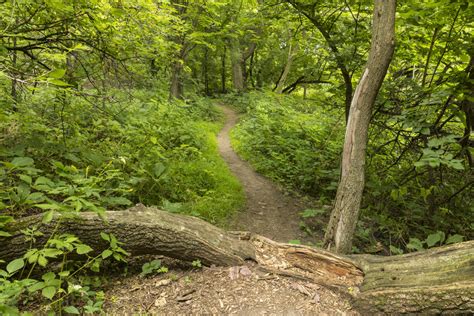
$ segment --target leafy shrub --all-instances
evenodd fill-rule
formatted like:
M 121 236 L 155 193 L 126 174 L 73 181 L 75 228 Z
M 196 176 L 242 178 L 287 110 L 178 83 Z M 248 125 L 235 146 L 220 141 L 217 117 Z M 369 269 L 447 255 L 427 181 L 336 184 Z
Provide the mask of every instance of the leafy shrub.
M 339 173 L 339 157 L 341 149 L 344 125 L 343 117 L 322 109 L 309 101 L 300 100 L 296 98 L 280 96 L 268 93 L 264 94 L 253 93 L 245 100 L 252 100 L 247 107 L 247 114 L 233 131 L 233 144 L 238 153 L 252 164 L 256 170 L 282 183 L 288 188 L 316 196 L 334 195 Z

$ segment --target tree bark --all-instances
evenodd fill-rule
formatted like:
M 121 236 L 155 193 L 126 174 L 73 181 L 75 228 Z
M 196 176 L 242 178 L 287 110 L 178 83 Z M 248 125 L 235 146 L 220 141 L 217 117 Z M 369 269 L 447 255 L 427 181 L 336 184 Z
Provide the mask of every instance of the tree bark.
M 8 262 L 23 255 L 30 248 L 20 230 L 37 224 L 44 235 L 38 238 L 34 246 L 40 248 L 53 233 L 72 233 L 99 252 L 107 248 L 107 244 L 101 241 L 100 232 L 113 233 L 120 241 L 124 242 L 124 247 L 132 256 L 146 254 L 163 255 L 188 261 L 199 259 L 205 265 L 214 264 L 224 266 L 242 265 L 245 260 L 254 260 L 258 265 L 259 269 L 283 276 L 309 280 L 332 289 L 342 295 L 351 295 L 355 309 L 367 314 L 382 313 L 413 313 L 470 312 L 474 311 L 474 265 L 474 241 L 466 242 L 399 256 L 383 257 L 368 255 L 345 257 L 323 250 L 300 245 L 280 244 L 264 237 L 246 232 L 226 232 L 198 218 L 174 214 L 139 205 L 126 211 L 107 211 L 105 221 L 94 213 L 84 212 L 73 218 L 55 216 L 51 224 L 41 225 L 41 215 L 32 216 L 7 225 L 6 229 L 12 233 L 13 237 L 0 237 L 0 258 Z
M 245 62 L 243 61 L 238 40 L 234 39 L 231 42 L 231 56 L 232 72 L 232 76 L 233 88 L 238 92 L 243 92 L 245 87 L 244 82 L 244 68 Z
M 365 181 L 365 160 L 368 137 L 368 129 L 373 105 L 390 63 L 394 50 L 396 0 L 375 0 L 371 48 L 367 64 L 362 77 L 356 89 L 352 102 L 346 130 L 341 165 L 341 176 L 336 196 L 335 203 L 326 232 L 324 240 L 325 245 L 329 247 L 334 246 L 334 251 L 340 253 L 347 253 L 351 251 L 352 245 L 352 240 L 358 218 Z
M 227 48 L 224 44 L 223 51 L 221 58 L 221 93 L 225 93 L 227 92 L 226 85 L 226 52 Z
M 175 99 L 182 99 L 183 97 L 183 85 L 181 75 L 183 67 L 181 61 L 175 61 L 172 65 L 171 83 L 170 86 L 170 100 Z
M 284 69 L 277 83 L 277 85 L 275 91 L 280 94 L 282 94 L 288 75 L 290 72 L 292 64 L 298 50 L 298 44 L 295 44 L 295 45 L 294 49 L 291 43 L 289 45 L 287 61 L 285 65 Z
M 474 312 L 474 241 L 469 241 L 452 245 L 435 248 L 429 250 L 402 255 L 386 257 L 365 255 L 351 257 L 360 265 L 365 275 L 364 280 L 360 287 L 360 292 L 355 301 L 355 307 L 364 314 L 389 313 L 403 314 L 408 313 L 436 314 L 447 313 L 465 313 Z

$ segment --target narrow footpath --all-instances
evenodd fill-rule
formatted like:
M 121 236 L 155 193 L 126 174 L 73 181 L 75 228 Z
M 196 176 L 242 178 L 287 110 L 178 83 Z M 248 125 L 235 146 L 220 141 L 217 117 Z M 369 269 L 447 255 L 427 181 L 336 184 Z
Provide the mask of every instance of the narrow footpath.
M 238 214 L 229 227 L 234 230 L 244 230 L 259 234 L 274 240 L 282 242 L 287 242 L 291 240 L 306 240 L 305 236 L 299 226 L 300 220 L 300 212 L 307 208 L 301 200 L 283 193 L 273 182 L 255 172 L 250 165 L 239 157 L 232 148 L 229 134 L 231 129 L 235 126 L 238 121 L 238 116 L 236 112 L 227 106 L 222 106 L 222 109 L 226 116 L 226 122 L 218 137 L 218 145 L 220 154 L 229 166 L 232 171 L 242 184 L 246 195 L 246 206 L 244 210 Z

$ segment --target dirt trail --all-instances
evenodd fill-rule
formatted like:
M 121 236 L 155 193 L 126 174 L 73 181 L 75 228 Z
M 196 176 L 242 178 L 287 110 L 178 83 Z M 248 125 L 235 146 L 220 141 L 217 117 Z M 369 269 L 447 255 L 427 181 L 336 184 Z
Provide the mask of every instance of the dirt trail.
M 286 242 L 297 239 L 302 240 L 306 239 L 303 233 L 299 227 L 300 217 L 299 213 L 307 207 L 298 199 L 285 194 L 273 183 L 269 180 L 255 172 L 249 164 L 241 159 L 232 149 L 229 134 L 230 131 L 238 121 L 238 116 L 235 111 L 226 106 L 221 106 L 227 118 L 225 125 L 218 136 L 218 145 L 220 154 L 227 163 L 232 171 L 242 184 L 247 198 L 247 202 L 245 210 L 239 213 L 231 224 L 231 229 L 238 230 L 245 230 L 260 234 L 271 239 L 282 242 Z
M 343 315 L 359 315 L 351 307 L 348 297 L 308 281 L 283 277 L 262 271 L 251 261 L 240 267 L 215 267 L 198 269 L 190 267 L 181 267 L 181 263 L 173 259 L 161 258 L 163 265 L 170 268 L 170 273 L 160 274 L 150 278 L 144 278 L 133 276 L 126 279 L 120 278 L 106 289 L 106 302 L 104 309 L 107 314 L 116 315 L 141 314 L 174 315 Z M 238 121 L 238 115 L 230 108 L 222 107 L 228 119 L 218 138 L 218 142 L 220 153 L 244 187 L 247 198 L 246 209 L 237 215 L 230 228 L 236 230 L 248 230 L 278 241 L 286 242 L 293 239 L 307 241 L 299 227 L 299 212 L 306 208 L 303 202 L 293 197 L 283 194 L 272 182 L 253 171 L 251 167 L 237 156 L 230 144 L 229 131 Z

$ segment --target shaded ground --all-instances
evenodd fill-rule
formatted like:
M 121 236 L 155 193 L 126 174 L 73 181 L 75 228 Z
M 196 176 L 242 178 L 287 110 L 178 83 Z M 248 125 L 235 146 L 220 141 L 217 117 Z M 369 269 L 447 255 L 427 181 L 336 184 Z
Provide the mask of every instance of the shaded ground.
M 246 266 L 226 268 L 205 268 L 188 271 L 171 269 L 169 273 L 149 278 L 131 277 L 125 282 L 117 281 L 107 293 L 106 313 L 114 315 L 136 314 L 167 315 L 304 315 L 358 315 L 351 308 L 348 300 L 325 288 L 307 281 L 292 279 L 259 271 L 257 267 L 250 264 Z
M 234 127 L 238 120 L 238 115 L 229 107 L 224 106 L 222 107 L 227 119 L 225 125 L 218 136 L 218 145 L 220 154 L 227 163 L 234 174 L 242 184 L 246 195 L 246 209 L 238 214 L 229 227 L 235 230 L 241 230 L 250 231 L 280 242 L 287 242 L 291 240 L 300 240 L 309 241 L 300 227 L 301 218 L 299 213 L 310 206 L 299 199 L 286 194 L 281 190 L 271 181 L 255 172 L 249 164 L 241 159 L 232 149 L 229 134 L 230 130 Z

